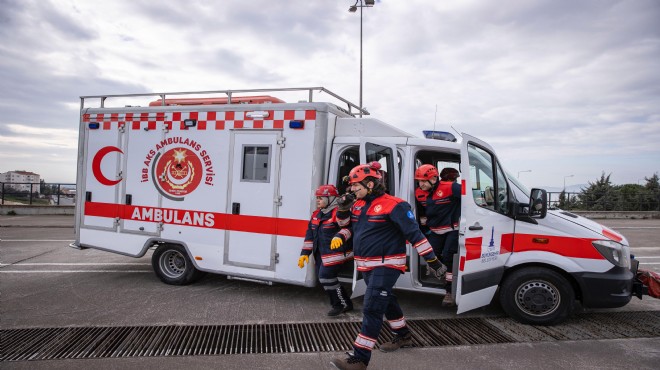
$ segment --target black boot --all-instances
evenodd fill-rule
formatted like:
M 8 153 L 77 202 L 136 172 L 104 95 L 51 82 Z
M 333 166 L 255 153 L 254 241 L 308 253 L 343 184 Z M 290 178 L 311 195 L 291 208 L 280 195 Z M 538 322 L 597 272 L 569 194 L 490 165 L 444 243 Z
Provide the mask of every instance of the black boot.
M 340 286 L 340 293 L 339 291 L 340 297 L 340 301 L 342 302 L 342 306 L 344 306 L 344 312 L 352 311 L 353 309 L 353 304 L 350 297 L 346 292 L 343 286 Z
M 330 311 L 328 311 L 327 316 L 336 316 L 342 313 L 344 308 L 344 307 L 341 303 L 341 302 L 337 293 L 338 287 L 337 289 L 327 290 L 326 291 L 330 299 L 330 303 L 332 307 Z
M 327 316 L 336 316 L 344 312 L 350 311 L 354 308 L 350 299 L 347 295 L 343 287 L 340 286 L 333 290 L 325 290 L 328 294 L 332 308 L 327 314 Z

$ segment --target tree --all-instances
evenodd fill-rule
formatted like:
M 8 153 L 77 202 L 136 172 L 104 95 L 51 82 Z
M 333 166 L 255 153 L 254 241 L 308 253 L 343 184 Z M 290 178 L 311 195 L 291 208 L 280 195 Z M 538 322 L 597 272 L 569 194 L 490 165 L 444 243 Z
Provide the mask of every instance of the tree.
M 644 199 L 647 192 L 643 186 L 636 184 L 624 184 L 626 185 L 616 186 L 614 189 L 617 194 L 617 206 L 613 209 L 620 211 L 647 211 L 646 203 Z
M 574 195 L 571 197 L 570 193 L 566 193 L 563 189 L 559 196 L 559 201 L 558 199 L 557 207 L 564 210 L 568 210 L 578 208 L 578 206 L 577 197 Z
M 580 196 L 581 208 L 588 210 L 607 211 L 615 210 L 615 205 L 617 202 L 617 193 L 610 180 L 611 173 L 606 176 L 603 171 L 600 179 L 593 183 L 589 181 L 589 185 L 587 188 L 583 188 Z
M 645 177 L 646 183 L 644 187 L 645 191 L 644 200 L 645 205 L 648 206 L 648 210 L 660 210 L 660 179 L 658 173 L 654 173 L 650 178 Z

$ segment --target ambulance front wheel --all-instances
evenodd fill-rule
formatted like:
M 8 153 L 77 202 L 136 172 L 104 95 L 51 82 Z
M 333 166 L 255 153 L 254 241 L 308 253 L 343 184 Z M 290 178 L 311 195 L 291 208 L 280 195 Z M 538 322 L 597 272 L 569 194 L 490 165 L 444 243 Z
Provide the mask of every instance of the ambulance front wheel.
M 161 244 L 154 252 L 152 256 L 152 266 L 157 276 L 165 283 L 172 285 L 186 285 L 194 282 L 200 279 L 205 273 L 195 268 L 184 247 L 174 244 Z
M 541 267 L 525 268 L 513 272 L 507 276 L 500 288 L 500 302 L 502 307 L 507 314 L 522 323 L 536 325 L 554 325 L 566 320 L 573 312 L 575 300 L 575 294 L 572 286 L 566 278 L 556 271 Z

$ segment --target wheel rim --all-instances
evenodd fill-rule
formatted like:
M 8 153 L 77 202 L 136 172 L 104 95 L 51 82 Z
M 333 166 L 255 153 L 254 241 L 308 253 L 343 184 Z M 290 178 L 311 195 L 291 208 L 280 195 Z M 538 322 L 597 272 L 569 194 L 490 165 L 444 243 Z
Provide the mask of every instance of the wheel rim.
M 516 291 L 516 303 L 519 309 L 528 315 L 537 316 L 546 316 L 556 311 L 561 302 L 561 296 L 558 289 L 552 284 L 546 281 L 540 280 L 524 282 Z
M 177 251 L 173 250 L 168 250 L 161 255 L 160 260 L 160 264 L 161 270 L 167 277 L 172 278 L 179 278 L 185 273 L 186 269 L 186 260 L 183 254 Z

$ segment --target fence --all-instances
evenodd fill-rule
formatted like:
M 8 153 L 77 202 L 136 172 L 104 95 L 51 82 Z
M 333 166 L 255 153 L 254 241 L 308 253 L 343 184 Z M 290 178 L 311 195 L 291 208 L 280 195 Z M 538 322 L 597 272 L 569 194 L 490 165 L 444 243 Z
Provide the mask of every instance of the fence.
M 76 184 L 64 183 L 6 183 L 0 182 L 0 205 L 50 205 L 54 206 L 67 205 L 75 205 Z
M 651 196 L 646 193 L 642 193 L 630 195 L 614 192 L 610 194 L 606 194 L 597 199 L 586 199 L 579 193 L 573 193 L 565 192 L 563 199 L 560 192 L 548 192 L 548 206 L 551 208 L 560 208 L 566 210 L 605 211 L 660 211 L 660 200 L 657 196 Z

